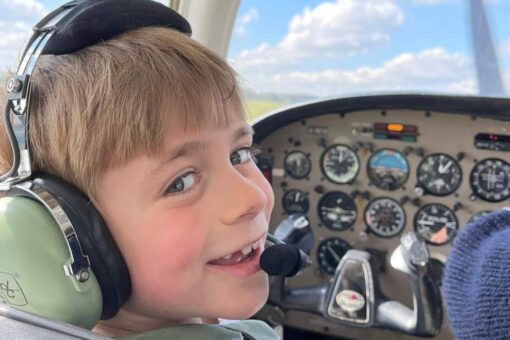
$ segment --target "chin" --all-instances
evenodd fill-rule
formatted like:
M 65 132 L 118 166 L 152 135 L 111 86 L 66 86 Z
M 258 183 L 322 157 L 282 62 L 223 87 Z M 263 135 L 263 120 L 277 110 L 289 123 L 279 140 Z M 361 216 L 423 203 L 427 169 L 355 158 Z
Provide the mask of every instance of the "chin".
M 269 293 L 269 284 L 268 284 L 267 275 L 264 284 L 254 289 L 247 290 L 243 295 L 231 295 L 229 306 L 223 306 L 220 318 L 231 319 L 247 319 L 251 317 L 259 311 L 263 307 L 267 300 Z

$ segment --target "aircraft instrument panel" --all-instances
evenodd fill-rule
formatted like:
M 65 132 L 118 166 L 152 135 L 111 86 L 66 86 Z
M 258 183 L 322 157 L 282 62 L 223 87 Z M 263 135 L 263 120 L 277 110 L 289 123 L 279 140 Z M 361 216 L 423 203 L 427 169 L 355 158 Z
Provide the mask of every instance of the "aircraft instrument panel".
M 363 249 L 378 255 L 384 264 L 380 276 L 380 288 L 389 297 L 412 307 L 409 283 L 404 274 L 393 270 L 389 264 L 389 256 L 399 243 L 399 236 L 406 231 L 415 231 L 425 239 L 438 273 L 438 280 L 455 237 L 465 225 L 486 214 L 508 205 L 510 196 L 510 120 L 510 100 L 478 99 L 474 97 L 444 97 L 403 95 L 399 96 L 341 99 L 317 103 L 286 110 L 255 124 L 256 142 L 262 147 L 261 167 L 271 183 L 275 193 L 275 203 L 270 230 L 274 229 L 284 217 L 295 212 L 305 214 L 310 223 L 313 235 L 310 253 L 313 263 L 312 268 L 298 276 L 287 280 L 285 285 L 295 288 L 326 284 L 344 253 L 350 249 Z M 285 325 L 348 338 L 372 338 L 411 339 L 412 337 L 386 330 L 353 328 L 330 324 L 319 316 L 297 311 L 283 311 L 281 317 Z M 439 339 L 453 339 L 445 321 Z M 267 305 L 260 315 L 265 318 L 274 313 Z

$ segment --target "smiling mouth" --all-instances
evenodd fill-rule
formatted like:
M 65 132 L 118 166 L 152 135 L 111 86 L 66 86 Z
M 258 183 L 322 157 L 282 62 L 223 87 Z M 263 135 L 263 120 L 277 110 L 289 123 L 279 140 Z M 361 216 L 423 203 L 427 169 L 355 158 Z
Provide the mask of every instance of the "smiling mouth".
M 254 255 L 264 242 L 264 236 L 256 241 L 252 244 L 245 247 L 233 253 L 231 253 L 225 256 L 208 262 L 208 264 L 223 266 L 229 266 L 238 264 L 245 261 L 249 259 Z

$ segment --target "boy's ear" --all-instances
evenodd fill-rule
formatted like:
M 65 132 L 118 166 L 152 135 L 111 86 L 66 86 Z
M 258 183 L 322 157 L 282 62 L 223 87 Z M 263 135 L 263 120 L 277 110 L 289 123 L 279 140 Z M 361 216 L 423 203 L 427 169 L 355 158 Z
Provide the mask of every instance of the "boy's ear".
M 84 327 L 93 326 L 99 317 L 104 320 L 113 317 L 128 298 L 131 290 L 130 278 L 127 266 L 104 221 L 92 203 L 76 188 L 57 178 L 47 175 L 39 175 L 32 181 L 16 187 L 0 200 L 0 284 L 6 283 L 0 287 L 0 297 L 7 304 L 17 308 L 75 324 Z M 90 268 L 86 268 L 86 273 L 81 272 L 66 276 L 66 269 L 70 263 L 70 248 L 78 244 L 90 263 Z M 85 264 L 88 260 L 75 251 L 75 265 L 81 260 Z M 64 231 L 69 227 L 74 228 L 75 236 L 64 237 Z M 66 215 L 70 223 L 66 223 L 61 213 Z

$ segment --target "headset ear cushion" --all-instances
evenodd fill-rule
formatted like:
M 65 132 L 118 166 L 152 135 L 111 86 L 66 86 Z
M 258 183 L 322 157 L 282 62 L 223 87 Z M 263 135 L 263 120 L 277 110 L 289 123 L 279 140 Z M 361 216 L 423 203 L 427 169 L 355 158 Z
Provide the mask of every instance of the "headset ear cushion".
M 65 212 L 74 227 L 84 253 L 89 256 L 92 269 L 99 283 L 103 297 L 103 307 L 101 319 L 109 319 L 116 315 L 119 309 L 127 300 L 131 292 L 131 282 L 128 268 L 123 257 L 103 219 L 97 210 L 86 196 L 74 186 L 54 176 L 40 173 L 36 175 L 33 181 L 52 194 Z

